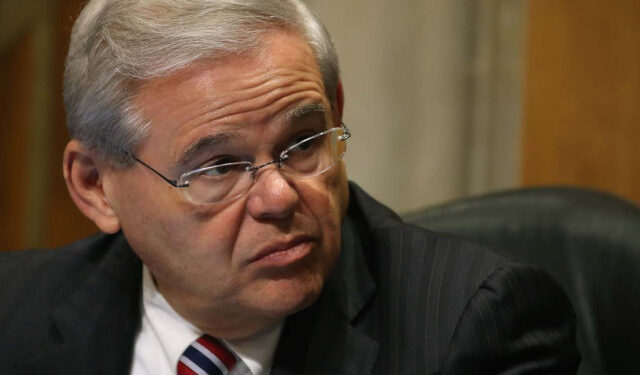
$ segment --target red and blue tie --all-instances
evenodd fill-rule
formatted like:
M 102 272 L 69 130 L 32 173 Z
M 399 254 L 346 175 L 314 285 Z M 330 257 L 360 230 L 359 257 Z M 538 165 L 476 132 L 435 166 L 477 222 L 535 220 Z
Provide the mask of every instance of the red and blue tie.
M 226 375 L 233 367 L 236 363 L 236 359 L 232 353 L 221 343 L 217 339 L 205 334 L 195 341 L 188 347 L 180 358 L 177 367 L 177 375 Z

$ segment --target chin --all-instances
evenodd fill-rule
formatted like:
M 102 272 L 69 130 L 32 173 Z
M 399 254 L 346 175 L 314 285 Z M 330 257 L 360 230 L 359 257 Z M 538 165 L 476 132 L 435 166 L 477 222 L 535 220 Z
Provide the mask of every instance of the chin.
M 318 298 L 323 289 L 324 279 L 319 275 L 305 280 L 270 280 L 268 287 L 257 296 L 260 307 L 264 314 L 273 319 L 282 319 L 307 307 L 314 303 Z

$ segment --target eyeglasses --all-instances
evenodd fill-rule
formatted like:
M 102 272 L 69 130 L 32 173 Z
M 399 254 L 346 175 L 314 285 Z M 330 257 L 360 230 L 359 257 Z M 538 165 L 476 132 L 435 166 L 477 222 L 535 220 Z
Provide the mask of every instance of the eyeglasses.
M 313 177 L 328 171 L 341 160 L 346 150 L 346 140 L 351 137 L 351 133 L 343 122 L 340 127 L 335 127 L 307 137 L 305 136 L 296 139 L 292 145 L 284 149 L 275 160 L 256 166 L 247 161 L 235 161 L 231 158 L 226 158 L 209 165 L 184 173 L 177 180 L 169 179 L 148 164 L 133 156 L 136 161 L 148 168 L 174 187 L 180 188 L 186 199 L 196 204 L 208 205 L 225 202 L 241 197 L 248 191 L 256 179 L 258 170 L 262 168 L 274 164 L 284 176 L 294 179 L 301 179 Z

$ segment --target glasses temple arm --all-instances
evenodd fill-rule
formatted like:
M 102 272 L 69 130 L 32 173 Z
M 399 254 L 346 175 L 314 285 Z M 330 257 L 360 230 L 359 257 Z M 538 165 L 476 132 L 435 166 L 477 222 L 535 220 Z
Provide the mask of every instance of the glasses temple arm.
M 170 179 L 166 177 L 162 174 L 146 163 L 136 157 L 136 156 L 132 155 L 132 158 L 141 164 L 149 169 L 160 177 L 168 183 L 177 188 L 188 186 L 189 185 L 179 185 L 176 180 Z

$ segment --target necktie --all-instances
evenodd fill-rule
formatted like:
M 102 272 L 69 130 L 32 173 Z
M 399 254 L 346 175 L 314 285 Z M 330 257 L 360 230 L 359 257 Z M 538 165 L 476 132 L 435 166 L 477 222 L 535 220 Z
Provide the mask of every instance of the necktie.
M 236 359 L 232 353 L 221 343 L 217 339 L 205 334 L 192 343 L 185 351 L 179 360 L 177 367 L 177 375 L 226 375 L 236 363 Z

